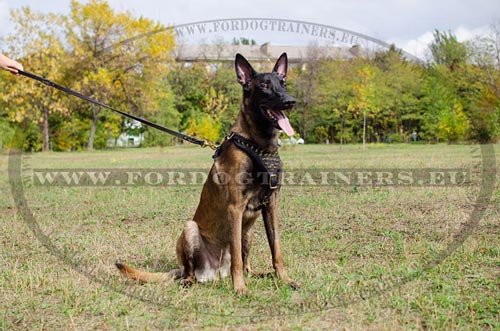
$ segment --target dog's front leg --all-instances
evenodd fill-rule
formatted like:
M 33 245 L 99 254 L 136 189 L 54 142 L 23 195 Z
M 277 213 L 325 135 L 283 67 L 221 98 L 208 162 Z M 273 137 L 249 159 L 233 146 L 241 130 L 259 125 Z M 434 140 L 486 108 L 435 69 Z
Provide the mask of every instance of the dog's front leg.
M 233 287 L 236 293 L 240 295 L 245 295 L 247 292 L 247 288 L 245 284 L 243 273 L 242 243 L 242 227 L 243 207 L 235 204 L 230 204 L 228 208 L 228 214 L 231 236 L 230 242 L 231 260 L 231 272 L 233 284 Z
M 277 204 L 277 194 L 276 192 L 271 195 L 269 204 L 262 211 L 265 228 L 268 241 L 271 250 L 273 266 L 278 277 L 282 280 L 290 285 L 293 289 L 298 289 L 300 285 L 288 277 L 288 276 L 284 268 L 279 235 L 279 216 Z

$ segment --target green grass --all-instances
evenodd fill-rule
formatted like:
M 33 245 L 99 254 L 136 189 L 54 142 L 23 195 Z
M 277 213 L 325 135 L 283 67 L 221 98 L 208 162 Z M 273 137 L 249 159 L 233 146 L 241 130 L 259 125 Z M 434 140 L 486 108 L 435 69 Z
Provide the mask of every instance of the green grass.
M 0 217 L 1 248 L 0 267 L 0 330 L 156 330 L 160 329 L 301 330 L 364 329 L 387 330 L 441 329 L 484 330 L 500 329 L 500 229 L 499 218 L 500 188 L 496 187 L 492 196 L 492 202 L 472 234 L 437 266 L 425 268 L 457 240 L 457 234 L 469 220 L 479 188 L 479 177 L 474 176 L 472 187 L 284 186 L 280 196 L 282 248 L 288 273 L 303 286 L 299 291 L 294 291 L 273 277 L 263 278 L 245 277 L 250 295 L 240 298 L 233 294 L 230 278 L 185 289 L 176 284 L 137 284 L 125 281 L 114 268 L 114 262 L 120 261 L 151 270 L 166 270 L 175 266 L 175 243 L 185 221 L 191 218 L 198 202 L 201 186 L 61 187 L 41 187 L 25 182 L 24 193 L 28 206 L 47 241 L 39 234 L 35 235 L 16 207 L 10 191 L 7 169 L 8 155 L 0 155 Z M 281 155 L 287 169 L 308 168 L 477 168 L 480 154 L 478 146 L 456 145 L 370 145 L 364 152 L 359 145 L 339 146 L 308 145 L 283 148 Z M 193 147 L 172 147 L 161 149 L 135 149 L 70 153 L 23 154 L 23 174 L 29 176 L 33 168 L 195 168 L 208 170 L 212 162 L 211 151 Z M 257 221 L 250 262 L 256 271 L 272 271 L 270 253 L 262 223 Z M 496 155 L 500 155 L 500 147 L 495 146 Z

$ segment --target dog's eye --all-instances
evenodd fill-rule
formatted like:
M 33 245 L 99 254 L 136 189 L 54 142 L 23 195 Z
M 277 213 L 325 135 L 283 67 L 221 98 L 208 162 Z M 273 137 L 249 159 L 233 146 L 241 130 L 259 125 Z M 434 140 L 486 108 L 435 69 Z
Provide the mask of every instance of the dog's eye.
M 268 89 L 270 84 L 270 81 L 264 81 L 266 82 L 261 82 L 259 85 L 261 89 Z

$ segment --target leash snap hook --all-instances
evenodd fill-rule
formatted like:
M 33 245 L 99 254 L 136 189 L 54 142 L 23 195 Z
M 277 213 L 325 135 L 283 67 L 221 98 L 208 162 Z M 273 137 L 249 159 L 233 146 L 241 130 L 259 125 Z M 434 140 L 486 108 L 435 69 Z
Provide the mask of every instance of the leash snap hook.
M 218 146 L 216 145 L 212 142 L 205 140 L 203 142 L 202 148 L 203 146 L 203 148 L 208 147 L 215 151 L 216 149 L 217 151 Z

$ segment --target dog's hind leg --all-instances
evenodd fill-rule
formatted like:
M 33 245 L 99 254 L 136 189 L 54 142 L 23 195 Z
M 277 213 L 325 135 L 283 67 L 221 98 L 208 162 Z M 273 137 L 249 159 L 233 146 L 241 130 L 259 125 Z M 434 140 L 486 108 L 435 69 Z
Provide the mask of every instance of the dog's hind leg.
M 198 226 L 195 221 L 188 221 L 185 226 L 181 235 L 177 243 L 176 250 L 178 262 L 182 273 L 182 282 L 184 286 L 190 286 L 195 280 L 195 259 L 199 252 L 201 243 L 201 239 Z

